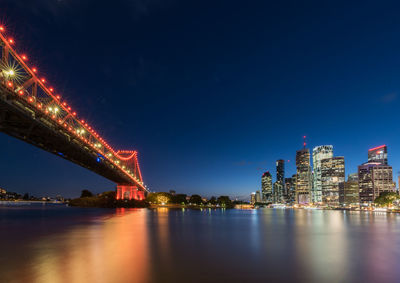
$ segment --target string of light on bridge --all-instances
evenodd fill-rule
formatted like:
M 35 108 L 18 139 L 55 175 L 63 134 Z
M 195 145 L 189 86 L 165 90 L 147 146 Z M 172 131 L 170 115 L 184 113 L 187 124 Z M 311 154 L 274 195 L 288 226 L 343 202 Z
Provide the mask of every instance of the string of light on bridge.
M 61 101 L 61 95 L 56 94 L 54 87 L 48 85 L 46 78 L 37 76 L 39 69 L 35 66 L 31 67 L 27 65 L 28 60 L 28 56 L 24 54 L 19 55 L 13 47 L 16 43 L 12 37 L 6 37 L 6 30 L 4 26 L 0 26 L 0 37 L 12 54 L 29 74 L 32 78 L 55 102 L 47 106 L 40 102 L 35 102 L 36 98 L 30 95 L 24 84 L 20 85 L 18 84 L 20 73 L 17 65 L 2 66 L 1 71 L 6 80 L 6 86 L 15 93 L 20 96 L 25 98 L 30 104 L 36 106 L 37 110 L 42 112 L 50 117 L 60 125 L 100 154 L 127 175 L 144 189 L 147 190 L 143 184 L 137 155 L 137 151 L 115 150 L 110 146 L 108 142 L 103 139 L 84 119 L 77 119 L 78 114 L 68 105 L 66 101 Z M 125 165 L 121 164 L 121 161 L 128 161 L 134 158 L 139 176 L 138 178 L 129 170 L 125 170 Z M 73 127 L 67 123 L 67 119 L 71 119 L 72 117 L 79 127 Z M 58 117 L 61 111 L 65 111 L 68 115 L 62 119 Z M 91 137 L 95 137 L 96 142 L 89 141 Z M 104 148 L 109 151 L 106 155 Z M 85 137 L 88 133 L 89 137 Z

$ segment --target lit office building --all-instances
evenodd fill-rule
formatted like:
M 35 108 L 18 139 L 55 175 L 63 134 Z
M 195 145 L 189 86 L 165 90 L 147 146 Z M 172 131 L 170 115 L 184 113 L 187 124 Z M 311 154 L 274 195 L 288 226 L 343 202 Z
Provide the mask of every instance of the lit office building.
M 357 172 L 352 174 L 348 175 L 348 178 L 346 182 L 343 182 L 339 184 L 339 202 L 341 206 L 347 207 L 354 206 L 358 206 L 359 204 L 359 195 L 358 180 L 358 176 Z
M 345 166 L 344 157 L 332 157 L 321 160 L 321 173 L 322 195 L 322 203 L 323 203 L 329 206 L 339 206 L 339 184 L 345 181 Z
M 286 202 L 290 203 L 294 203 L 295 201 L 295 179 L 295 175 L 293 175 L 294 177 L 290 178 L 285 178 L 285 196 Z
M 375 199 L 383 192 L 395 192 L 395 184 L 393 181 L 393 171 L 392 167 L 388 165 L 387 152 L 387 148 L 384 144 L 383 146 L 376 147 L 368 150 L 368 162 L 358 166 L 358 176 L 360 200 L 360 204 L 372 204 Z
M 314 203 L 321 203 L 322 201 L 322 191 L 321 168 L 321 160 L 328 158 L 332 158 L 333 156 L 333 146 L 331 145 L 324 145 L 320 146 L 314 147 L 313 152 L 313 184 L 311 197 L 311 201 Z
M 387 165 L 388 164 L 387 151 L 387 147 L 386 145 L 382 145 L 368 150 L 368 162 L 374 162 L 379 163 L 383 165 Z
M 282 183 L 280 184 L 284 184 L 284 174 L 285 176 L 284 170 L 285 172 L 284 164 L 284 160 L 277 160 L 276 163 L 276 181 Z
M 261 203 L 262 201 L 262 199 L 260 191 L 256 191 L 255 196 L 255 202 L 257 203 Z
M 297 169 L 296 180 L 296 202 L 300 204 L 308 204 L 310 201 L 310 191 L 312 187 L 311 180 L 310 154 L 309 149 L 304 148 L 297 151 L 296 154 L 296 165 Z
M 262 191 L 261 189 L 263 203 L 264 202 L 269 203 L 271 203 L 273 202 L 273 192 L 272 181 L 272 177 L 269 171 L 267 171 L 262 176 L 261 181 L 261 185 Z
M 251 194 L 250 199 L 250 203 L 253 204 L 255 204 L 256 200 L 256 193 L 254 192 L 252 193 Z
M 285 196 L 284 189 L 285 191 L 284 174 L 284 160 L 277 160 L 276 163 L 276 181 L 274 184 L 274 202 L 277 203 L 284 203 L 285 201 Z

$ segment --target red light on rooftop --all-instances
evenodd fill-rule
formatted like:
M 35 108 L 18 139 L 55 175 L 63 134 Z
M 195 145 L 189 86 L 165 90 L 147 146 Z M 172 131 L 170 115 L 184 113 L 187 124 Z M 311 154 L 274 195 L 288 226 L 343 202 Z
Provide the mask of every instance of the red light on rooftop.
M 386 145 L 383 145 L 369 149 L 369 151 L 371 151 L 386 147 Z

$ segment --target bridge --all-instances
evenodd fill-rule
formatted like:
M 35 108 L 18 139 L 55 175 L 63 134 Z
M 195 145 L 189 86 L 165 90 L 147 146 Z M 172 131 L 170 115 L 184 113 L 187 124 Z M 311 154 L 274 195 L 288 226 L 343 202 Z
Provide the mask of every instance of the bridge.
M 0 131 L 31 144 L 92 171 L 116 183 L 117 187 L 116 199 L 133 199 L 140 200 L 144 199 L 148 191 L 143 182 L 138 160 L 138 151 L 118 150 L 113 149 L 89 123 L 80 117 L 44 78 L 35 66 L 30 66 L 27 55 L 17 53 L 15 49 L 15 40 L 7 35 L 4 26 L 0 26 L 0 47 L 1 51 L 0 68 Z

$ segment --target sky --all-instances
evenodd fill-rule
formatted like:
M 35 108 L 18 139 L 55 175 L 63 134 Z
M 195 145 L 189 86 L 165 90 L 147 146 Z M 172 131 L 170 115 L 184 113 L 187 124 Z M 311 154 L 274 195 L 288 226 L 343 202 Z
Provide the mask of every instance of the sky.
M 1 0 L 0 21 L 16 41 L 16 50 L 28 54 L 30 60 L 73 108 L 95 128 L 115 149 L 138 150 L 144 183 L 153 191 L 175 190 L 185 194 L 223 195 L 242 198 L 261 188 L 261 174 L 268 169 L 275 174 L 275 160 L 280 159 L 290 160 L 286 165 L 286 177 L 295 174 L 295 151 L 302 148 L 303 136 L 307 135 L 307 147 L 328 144 L 334 145 L 334 155 L 345 157 L 346 175 L 357 171 L 357 166 L 366 161 L 368 148 L 384 144 L 388 145 L 388 157 L 396 178 L 400 165 L 399 107 L 400 103 L 400 22 L 398 1 L 226 1 L 132 0 L 97 1 L 64 0 Z M 99 192 L 115 189 L 115 184 L 81 167 L 4 134 L 0 134 L 0 187 L 10 191 L 40 195 L 75 197 L 84 189 Z

